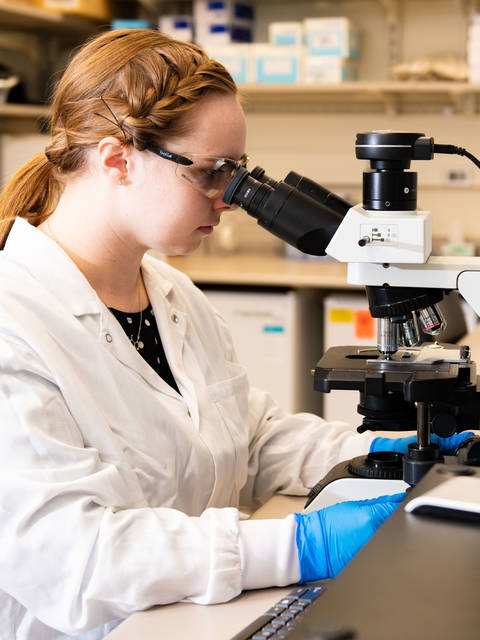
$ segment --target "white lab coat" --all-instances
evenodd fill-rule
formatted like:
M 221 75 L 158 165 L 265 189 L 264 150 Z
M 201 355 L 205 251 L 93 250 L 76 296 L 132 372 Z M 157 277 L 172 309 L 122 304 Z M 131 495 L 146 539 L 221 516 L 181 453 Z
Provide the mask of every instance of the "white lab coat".
M 16 220 L 0 258 L 0 635 L 3 640 L 49 640 L 73 636 L 102 637 L 111 622 L 153 605 L 187 599 L 201 603 L 225 602 L 246 587 L 285 584 L 299 574 L 294 542 L 294 518 L 255 524 L 239 520 L 238 506 L 264 500 L 276 491 L 303 495 L 334 463 L 368 451 L 373 434 L 357 435 L 343 423 L 329 423 L 309 414 L 289 415 L 277 407 L 266 393 L 249 387 L 246 372 L 236 360 L 229 333 L 204 296 L 184 274 L 147 255 L 141 269 L 167 356 L 181 395 L 166 384 L 138 354 L 116 320 L 59 245 L 21 218 Z

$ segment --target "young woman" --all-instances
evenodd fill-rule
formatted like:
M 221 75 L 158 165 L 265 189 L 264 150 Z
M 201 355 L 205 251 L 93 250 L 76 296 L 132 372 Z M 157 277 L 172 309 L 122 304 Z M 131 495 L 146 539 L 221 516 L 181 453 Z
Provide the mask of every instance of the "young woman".
M 310 414 L 288 415 L 263 391 L 250 388 L 245 370 L 237 361 L 229 333 L 201 292 L 184 275 L 146 253 L 150 248 L 171 255 L 192 253 L 219 222 L 225 209 L 222 194 L 234 170 L 245 161 L 245 121 L 235 85 L 226 70 L 194 45 L 180 43 L 152 30 L 108 31 L 88 43 L 72 61 L 58 85 L 53 102 L 50 146 L 18 171 L 1 196 L 0 313 L 0 545 L 0 626 L 2 639 L 100 638 L 129 613 L 158 604 L 187 599 L 201 604 L 227 601 L 243 589 L 284 584 L 336 574 L 396 506 L 399 498 L 347 505 L 347 518 L 335 519 L 335 511 L 321 510 L 312 521 L 298 515 L 272 521 L 240 521 L 238 506 L 259 504 L 277 491 L 302 495 L 337 462 L 369 451 L 374 435 L 357 435 L 343 423 L 328 423 Z M 329 519 L 327 527 L 319 527 L 320 517 Z

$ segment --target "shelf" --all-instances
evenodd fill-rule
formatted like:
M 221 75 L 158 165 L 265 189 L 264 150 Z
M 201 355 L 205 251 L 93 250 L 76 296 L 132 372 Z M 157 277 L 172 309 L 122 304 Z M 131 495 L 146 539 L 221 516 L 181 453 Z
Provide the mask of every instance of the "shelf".
M 166 262 L 185 273 L 195 282 L 199 284 L 209 284 L 263 286 L 334 289 L 350 289 L 361 288 L 347 283 L 347 264 L 327 261 L 291 260 L 277 256 L 235 255 L 228 256 L 199 255 L 168 257 Z
M 240 89 L 247 112 L 332 111 L 336 113 L 356 113 L 360 111 L 377 111 L 382 110 L 390 114 L 402 112 L 429 112 L 439 111 L 472 115 L 479 112 L 480 86 L 468 83 L 430 82 L 392 82 L 376 83 L 356 82 L 331 85 L 240 85 Z M 37 105 L 18 105 L 7 103 L 0 103 L 0 120 L 13 119 L 18 121 L 35 123 L 48 118 L 49 107 Z
M 8 103 L 0 103 L 0 133 L 37 133 L 45 131 L 50 111 L 49 107 L 45 105 L 18 104 Z
M 33 119 L 48 118 L 49 112 L 49 106 L 24 104 L 0 103 L 0 117 Z
M 478 109 L 478 99 L 480 95 L 480 86 L 464 82 L 351 82 L 350 83 L 315 85 L 239 85 L 246 110 L 251 111 L 324 111 L 330 110 L 335 112 L 384 111 L 390 114 L 401 112 L 433 112 L 444 111 L 475 114 Z
M 57 34 L 61 33 L 75 35 L 76 37 L 89 34 L 101 23 L 98 21 L 71 15 L 66 15 L 51 11 L 45 10 L 24 4 L 0 0 L 0 28 L 5 29 L 15 29 L 23 31 L 46 31 Z

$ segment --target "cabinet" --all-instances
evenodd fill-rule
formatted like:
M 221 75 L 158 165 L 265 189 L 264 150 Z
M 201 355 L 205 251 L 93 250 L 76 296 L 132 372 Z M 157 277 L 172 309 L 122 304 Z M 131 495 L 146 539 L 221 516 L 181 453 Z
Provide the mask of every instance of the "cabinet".
M 37 39 L 42 53 L 41 65 L 38 71 L 47 85 L 51 71 L 62 58 L 65 52 L 79 43 L 92 33 L 101 28 L 100 24 L 92 20 L 70 15 L 62 15 L 25 4 L 4 0 L 0 0 L 0 30 L 7 30 L 25 32 Z M 43 105 L 0 103 L 0 132 L 21 133 L 43 130 L 48 114 L 48 107 Z

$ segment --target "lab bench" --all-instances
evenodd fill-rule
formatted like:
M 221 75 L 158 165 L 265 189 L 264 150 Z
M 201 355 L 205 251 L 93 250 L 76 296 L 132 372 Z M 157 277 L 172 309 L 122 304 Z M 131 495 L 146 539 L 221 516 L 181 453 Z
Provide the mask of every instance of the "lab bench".
M 326 260 L 294 260 L 272 255 L 261 256 L 246 254 L 236 254 L 223 256 L 207 255 L 199 255 L 167 257 L 168 263 L 187 274 L 196 284 L 204 284 L 254 286 L 305 288 L 312 288 L 330 290 L 335 289 L 362 290 L 361 286 L 347 284 L 347 265 L 343 263 L 333 262 Z
M 227 603 L 205 606 L 184 602 L 154 607 L 148 610 L 134 614 L 121 624 L 107 636 L 108 640 L 130 640 L 135 637 L 147 640 L 163 637 L 178 640 L 191 640 L 193 636 L 197 640 L 226 640 L 242 630 L 246 624 L 261 615 L 291 590 L 293 586 L 281 588 L 262 589 L 245 592 L 233 600 Z M 303 508 L 305 497 L 299 497 L 276 495 L 252 515 L 252 519 L 281 518 Z

